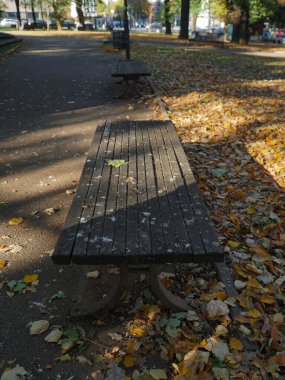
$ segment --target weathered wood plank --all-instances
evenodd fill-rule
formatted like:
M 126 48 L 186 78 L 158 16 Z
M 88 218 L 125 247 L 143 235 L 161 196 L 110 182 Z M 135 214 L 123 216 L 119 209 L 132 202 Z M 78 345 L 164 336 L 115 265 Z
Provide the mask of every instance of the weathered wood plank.
M 156 190 L 159 202 L 163 233 L 165 249 L 166 249 L 165 254 L 174 254 L 178 252 L 176 238 L 174 231 L 174 221 L 172 217 L 172 213 L 166 193 L 166 185 L 164 181 L 163 170 L 161 164 L 161 160 L 159 152 L 159 148 L 157 144 L 155 132 L 154 127 L 152 122 L 150 122 L 150 126 L 148 127 L 149 139 L 151 147 L 152 153 L 153 167 L 156 184 Z
M 176 237 L 176 242 L 175 244 L 178 252 L 182 254 L 187 254 L 191 253 L 191 247 L 185 225 L 185 221 L 182 212 L 181 207 L 181 203 L 178 197 L 176 190 L 175 183 L 176 179 L 171 172 L 170 167 L 169 158 L 167 154 L 167 150 L 166 146 L 164 142 L 163 135 L 168 133 L 166 128 L 162 129 L 163 124 L 159 122 L 154 123 L 154 127 L 158 148 L 158 152 L 162 168 L 162 174 L 164 178 L 164 182 L 166 190 L 166 195 L 170 208 L 173 225 L 172 228 L 174 229 Z
M 184 179 L 189 199 L 193 207 L 196 222 L 205 247 L 206 252 L 209 253 L 213 260 L 223 260 L 223 251 L 221 246 L 219 243 L 218 238 L 208 214 L 206 206 L 200 193 L 195 179 L 182 145 L 176 132 L 173 124 L 169 122 L 167 125 L 167 129 L 172 142 L 173 148 L 178 160 L 183 178 Z
M 112 189 L 110 189 L 111 176 L 112 170 L 112 166 L 108 164 L 108 160 L 115 160 L 114 153 L 114 149 L 116 142 L 116 124 L 111 124 L 111 131 L 109 139 L 109 143 L 107 149 L 104 162 L 103 163 L 103 169 L 97 197 L 97 201 L 94 208 L 94 213 L 93 213 L 89 239 L 87 249 L 87 256 L 85 260 L 91 264 L 98 262 L 101 259 L 99 254 L 102 242 L 111 240 L 110 236 L 104 236 L 103 231 L 104 222 L 106 217 L 107 209 L 106 211 L 107 202 L 109 195 L 112 196 Z
M 102 235 L 104 238 L 102 239 L 100 251 L 100 260 L 104 261 L 104 256 L 108 255 L 112 255 L 114 242 L 114 238 L 116 222 L 116 212 L 118 192 L 118 188 L 120 176 L 120 167 L 112 167 L 110 177 L 110 183 L 109 190 L 107 198 L 107 203 L 103 229 Z M 114 160 L 123 159 L 122 154 L 122 147 L 123 135 L 122 131 L 118 127 L 118 125 L 114 123 L 112 127 L 117 129 L 115 145 L 114 150 Z
M 77 236 L 81 218 L 84 210 L 83 206 L 84 206 L 89 189 L 89 185 L 94 171 L 94 166 L 96 163 L 100 151 L 100 147 L 104 145 L 101 143 L 105 140 L 107 141 L 109 135 L 110 125 L 106 123 L 97 128 L 90 148 L 88 154 L 88 156 L 84 165 L 77 190 L 65 221 L 64 227 L 57 242 L 52 258 L 56 264 L 66 264 L 70 262 L 73 251 L 74 244 Z
M 136 129 L 135 124 L 130 124 L 129 139 L 129 145 L 128 166 L 127 189 L 127 221 L 126 244 L 126 255 L 129 256 L 138 255 L 140 251 L 139 247 L 138 230 L 138 197 L 137 180 L 138 176 L 137 169 L 137 157 L 136 134 Z M 134 177 L 135 181 L 130 180 Z
M 73 255 L 72 260 L 79 264 L 84 263 L 87 259 L 87 248 L 90 243 L 97 243 L 100 247 L 100 241 L 98 241 L 98 235 L 94 234 L 90 236 L 94 217 L 97 210 L 102 207 L 100 205 L 99 192 L 101 187 L 104 186 L 104 179 L 103 172 L 106 160 L 110 157 L 110 146 L 113 140 L 111 137 L 112 128 L 110 123 L 108 127 L 99 147 L 98 157 L 95 163 L 93 175 L 89 184 L 89 188 L 85 203 L 83 207 L 83 212 L 80 221 L 80 225 L 73 250 Z
M 180 169 L 180 164 L 177 160 L 177 158 L 174 150 L 169 132 L 164 123 L 160 123 L 161 131 L 169 161 L 172 175 L 173 178 L 175 178 L 174 184 L 178 196 L 181 209 L 188 236 L 188 241 L 191 246 L 188 250 L 188 254 L 191 250 L 191 252 L 196 255 L 205 253 L 205 248 L 197 225 L 195 221 L 195 215 L 193 210 L 193 206 L 190 202 L 185 184 L 182 173 Z M 185 252 L 187 252 L 187 248 Z
M 121 260 L 125 255 L 126 248 L 127 208 L 127 187 L 128 169 L 128 165 L 121 165 L 119 172 L 118 192 L 117 196 L 116 213 L 116 220 L 115 227 L 114 242 L 112 252 L 114 263 L 116 263 Z M 122 134 L 122 141 L 121 158 L 127 162 L 128 162 L 129 124 L 120 122 L 118 128 Z
M 139 236 L 140 256 L 144 255 L 145 256 L 151 254 L 152 250 L 151 246 L 150 229 L 150 212 L 147 195 L 147 189 L 146 178 L 147 174 L 146 170 L 145 157 L 143 135 L 142 127 L 141 123 L 136 123 L 136 133 L 137 155 L 137 178 L 134 180 L 137 182 L 138 200 L 138 230 Z
M 164 261 L 164 257 L 168 247 L 165 246 L 165 242 L 163 234 L 162 218 L 158 196 L 159 196 L 156 180 L 156 174 L 154 170 L 154 158 L 153 154 L 148 130 L 150 126 L 149 122 L 145 122 L 141 127 L 142 136 L 143 142 L 143 147 L 145 163 L 147 195 L 149 212 L 150 215 L 143 215 L 149 218 L 148 219 L 150 224 L 150 235 L 152 251 L 152 260 L 156 260 L 158 256 L 162 256 L 162 261 Z

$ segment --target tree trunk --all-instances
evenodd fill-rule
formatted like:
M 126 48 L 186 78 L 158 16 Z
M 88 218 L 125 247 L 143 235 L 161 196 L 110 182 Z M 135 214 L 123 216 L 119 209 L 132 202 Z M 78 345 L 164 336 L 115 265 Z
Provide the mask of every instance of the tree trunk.
M 240 37 L 240 27 L 239 29 L 240 24 L 239 23 L 235 23 L 234 25 L 233 23 L 233 31 L 232 38 L 232 42 L 237 43 L 239 43 Z
M 20 0 L 15 0 L 15 2 L 17 13 L 17 18 L 19 22 L 20 27 L 21 25 L 21 20 L 20 5 Z
M 82 8 L 82 0 L 76 0 L 75 5 L 76 3 L 76 9 L 78 17 L 79 22 L 82 26 L 83 30 L 85 30 L 85 20 Z
M 165 24 L 166 30 L 165 34 L 172 34 L 171 27 L 170 17 L 169 10 L 169 0 L 165 0 Z
M 191 19 L 191 32 L 195 32 L 196 30 L 196 26 L 198 15 L 198 14 L 193 13 Z
M 240 22 L 239 39 L 239 43 L 242 45 L 248 45 L 250 36 L 249 35 L 249 12 L 246 11 L 242 13 Z
M 31 0 L 31 6 L 32 14 L 33 22 L 36 23 L 36 19 L 35 6 L 34 0 Z
M 189 39 L 189 32 L 188 28 L 189 24 L 189 16 L 190 4 L 190 0 L 182 0 L 181 3 L 181 24 L 179 38 L 182 39 Z
M 54 2 L 53 1 L 52 5 L 54 12 L 54 17 L 56 21 L 57 29 L 60 31 L 62 31 L 61 22 L 62 21 L 62 17 L 56 3 Z

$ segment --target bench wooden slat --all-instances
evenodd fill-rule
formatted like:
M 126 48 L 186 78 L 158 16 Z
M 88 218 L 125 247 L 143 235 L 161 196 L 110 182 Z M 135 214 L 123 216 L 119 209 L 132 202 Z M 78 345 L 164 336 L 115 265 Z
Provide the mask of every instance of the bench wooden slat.
M 156 189 L 158 196 L 160 210 L 160 214 L 162 222 L 163 233 L 165 250 L 164 254 L 169 253 L 177 254 L 177 247 L 176 238 L 173 227 L 174 223 L 172 219 L 172 215 L 170 206 L 168 200 L 166 196 L 166 188 L 164 180 L 163 171 L 161 164 L 161 159 L 159 153 L 159 148 L 157 142 L 155 133 L 155 129 L 151 121 L 148 127 L 149 133 L 149 140 L 151 145 L 153 165 L 153 170 L 155 170 Z
M 111 129 L 108 146 L 107 146 L 103 163 L 102 177 L 100 183 L 98 187 L 97 200 L 94 210 L 90 227 L 90 235 L 89 239 L 86 253 L 87 257 L 83 259 L 91 263 L 94 259 L 94 257 L 100 257 L 100 251 L 101 245 L 103 240 L 108 240 L 111 238 L 108 236 L 103 236 L 103 230 L 104 222 L 107 217 L 107 212 L 106 208 L 109 195 L 109 190 L 111 193 L 114 189 L 110 189 L 110 180 L 112 172 L 112 166 L 108 165 L 108 161 L 115 159 L 114 154 L 114 149 L 116 142 L 116 125 L 112 124 Z M 80 261 L 80 250 L 77 255 Z
M 105 124 L 98 127 L 94 136 L 88 155 L 88 157 L 84 165 L 77 190 L 65 221 L 65 225 L 56 245 L 53 256 L 53 260 L 60 264 L 68 264 L 71 259 L 73 246 L 77 237 L 77 232 L 79 228 L 83 210 L 84 203 L 89 190 L 88 184 L 90 183 L 93 173 L 94 167 L 94 162 L 98 159 L 99 153 L 99 149 L 102 144 L 102 140 L 108 138 L 110 127 L 110 125 Z
M 150 137 L 148 127 L 141 125 L 142 136 L 144 148 L 144 152 L 146 175 L 147 196 L 148 200 L 149 212 L 149 220 L 150 226 L 152 254 L 157 256 L 164 255 L 167 249 L 165 245 L 165 241 L 163 233 L 161 210 L 160 207 L 158 190 L 156 182 L 156 177 L 154 171 L 153 153 L 151 147 Z
M 114 257 L 121 256 L 125 253 L 126 241 L 127 217 L 127 185 L 126 180 L 128 176 L 128 165 L 121 165 L 119 172 L 119 179 L 116 203 L 117 201 L 116 212 L 116 220 L 114 240 L 112 253 Z M 122 141 L 121 158 L 128 162 L 128 155 L 129 133 L 129 124 L 125 123 L 119 123 L 118 128 L 122 134 Z M 108 254 L 110 257 L 110 253 L 106 252 L 106 256 Z
M 166 151 L 168 155 L 172 173 L 172 175 L 175 179 L 174 183 L 176 188 L 184 220 L 184 221 L 188 236 L 188 243 L 190 242 L 192 252 L 199 252 L 204 254 L 205 252 L 204 244 L 199 232 L 197 224 L 195 222 L 195 217 L 193 209 L 193 206 L 190 202 L 185 184 L 179 163 L 175 153 L 176 153 L 171 140 L 169 133 L 163 133 L 165 129 L 162 123 L 161 128 L 165 146 L 166 146 Z M 189 253 L 189 249 L 185 251 Z
M 73 251 L 73 261 L 79 264 L 83 263 L 87 258 L 87 250 L 90 244 L 95 243 L 95 241 L 97 245 L 101 243 L 97 238 L 99 234 L 90 236 L 91 233 L 94 216 L 98 211 L 101 208 L 99 196 L 100 189 L 104 182 L 103 172 L 105 167 L 105 162 L 108 156 L 108 148 L 112 141 L 111 135 L 112 131 L 112 126 L 108 124 L 108 128 L 105 129 L 103 138 L 99 147 L 98 157 L 95 163 L 92 179 L 89 184 L 89 188 L 81 218 L 77 236 Z
M 136 134 L 137 156 L 137 176 L 135 180 L 137 184 L 138 198 L 138 229 L 139 235 L 140 255 L 146 255 L 152 252 L 151 240 L 150 229 L 150 211 L 148 202 L 147 191 L 146 177 L 148 173 L 146 171 L 145 156 L 144 149 L 143 132 L 140 123 L 136 123 Z
M 138 223 L 138 201 L 137 184 L 136 182 L 128 181 L 127 184 L 127 224 L 126 247 L 126 256 L 139 254 Z M 136 165 L 137 161 L 136 140 L 136 132 L 135 123 L 130 125 L 129 139 L 129 143 L 128 150 L 129 148 L 128 163 L 128 176 L 125 180 L 129 180 L 129 178 L 138 178 Z
M 111 173 L 110 186 L 109 193 L 107 199 L 106 213 L 104 223 L 102 235 L 104 238 L 101 243 L 100 252 L 100 256 L 104 256 L 113 250 L 117 212 L 117 204 L 118 190 L 120 175 L 120 167 L 111 167 Z M 125 159 L 124 153 L 122 150 L 123 134 L 121 130 L 117 127 L 117 131 L 115 144 L 114 151 L 114 159 Z
M 176 240 L 175 244 L 176 248 L 176 252 L 181 254 L 186 253 L 188 254 L 191 253 L 191 247 L 189 243 L 189 240 L 185 226 L 185 222 L 182 211 L 180 206 L 180 202 L 176 191 L 175 184 L 175 179 L 171 171 L 170 166 L 169 159 L 167 155 L 167 149 L 163 139 L 163 135 L 160 127 L 160 123 L 156 123 L 154 128 L 158 146 L 159 146 L 159 154 L 164 180 L 164 185 L 166 189 L 166 196 L 169 204 L 172 218 L 173 225 L 171 227 L 175 232 Z
M 167 130 L 172 143 L 173 148 L 179 162 L 182 174 L 185 181 L 186 187 L 188 194 L 190 200 L 193 205 L 193 208 L 197 225 L 205 247 L 207 252 L 212 252 L 212 258 L 216 253 L 217 257 L 222 254 L 222 249 L 218 241 L 218 238 L 208 214 L 204 201 L 201 195 L 192 171 L 185 153 L 175 129 L 174 125 L 171 123 L 167 123 Z

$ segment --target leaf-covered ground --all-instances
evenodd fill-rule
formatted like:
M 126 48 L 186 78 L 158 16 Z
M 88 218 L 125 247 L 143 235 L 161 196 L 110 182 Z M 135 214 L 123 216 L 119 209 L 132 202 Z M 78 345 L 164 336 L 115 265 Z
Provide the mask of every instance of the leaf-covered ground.
M 258 379 L 263 378 L 283 378 L 282 368 L 285 364 L 284 335 L 284 294 L 285 274 L 284 270 L 285 222 L 285 109 L 284 105 L 285 75 L 285 60 L 260 57 L 250 57 L 213 50 L 182 50 L 149 48 L 136 50 L 137 56 L 144 60 L 151 68 L 154 82 L 161 94 L 171 119 L 174 123 L 187 152 L 193 170 L 225 249 L 226 259 L 233 270 L 239 295 L 235 301 L 242 307 L 243 313 L 236 319 L 242 323 L 241 332 L 258 345 L 258 351 L 248 356 L 251 366 L 247 362 L 247 369 L 244 368 L 244 350 L 231 346 L 231 360 L 221 360 L 228 368 L 232 378 Z M 224 340 L 229 343 L 229 337 L 236 337 L 235 324 L 231 320 Z M 239 361 L 232 358 L 239 351 Z

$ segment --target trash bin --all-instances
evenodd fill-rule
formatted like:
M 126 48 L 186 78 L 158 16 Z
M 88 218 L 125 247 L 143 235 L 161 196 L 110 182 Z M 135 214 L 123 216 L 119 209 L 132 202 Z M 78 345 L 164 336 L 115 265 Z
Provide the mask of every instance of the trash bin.
M 117 31 L 112 31 L 113 47 L 115 48 L 122 49 L 126 49 L 125 32 L 121 30 L 115 30 Z

